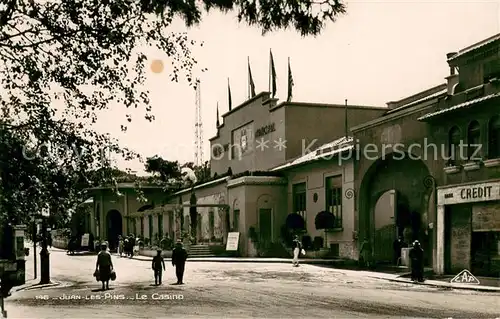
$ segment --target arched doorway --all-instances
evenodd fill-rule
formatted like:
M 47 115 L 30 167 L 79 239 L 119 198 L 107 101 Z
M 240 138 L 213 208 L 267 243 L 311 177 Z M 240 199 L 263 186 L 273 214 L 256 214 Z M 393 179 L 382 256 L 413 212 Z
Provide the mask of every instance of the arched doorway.
M 107 242 L 108 240 L 110 250 L 115 250 L 118 243 L 118 237 L 123 234 L 122 233 L 122 217 L 119 211 L 115 210 L 110 210 L 107 214 Z
M 406 234 L 408 241 L 418 239 L 427 244 L 433 235 L 421 230 L 420 225 L 427 225 L 427 219 L 429 208 L 429 200 L 432 189 L 428 187 L 426 179 L 429 175 L 429 171 L 425 163 L 418 159 L 413 159 L 407 154 L 403 157 L 400 152 L 397 156 L 388 155 L 383 159 L 379 159 L 366 171 L 361 184 L 359 198 L 359 221 L 360 239 L 368 238 L 372 243 L 375 261 L 384 263 L 392 261 L 394 253 L 393 248 L 393 243 L 397 236 Z M 432 252 L 432 247 L 424 247 L 427 253 Z
M 393 258 L 394 251 L 392 249 L 394 241 L 399 237 L 403 237 L 407 234 L 406 230 L 411 229 L 411 216 L 409 204 L 407 197 L 402 193 L 396 189 L 393 189 L 382 192 L 376 201 L 373 210 L 373 240 L 376 244 L 373 248 L 375 259 L 381 262 L 390 262 Z M 411 241 L 411 238 L 406 241 L 407 242 Z

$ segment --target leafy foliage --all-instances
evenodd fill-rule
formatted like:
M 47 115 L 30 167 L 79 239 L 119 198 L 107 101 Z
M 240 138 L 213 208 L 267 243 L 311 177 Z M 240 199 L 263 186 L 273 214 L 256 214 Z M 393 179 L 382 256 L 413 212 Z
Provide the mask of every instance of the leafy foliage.
M 176 181 L 180 181 L 181 175 L 181 169 L 180 165 L 178 161 L 171 161 L 165 160 L 158 156 L 147 158 L 145 165 L 145 171 L 149 173 L 156 173 L 161 181 L 164 183 L 173 183 Z
M 210 180 L 211 179 L 210 172 L 210 165 L 208 161 L 206 161 L 203 165 L 199 166 L 195 165 L 194 164 L 193 162 L 189 162 L 183 165 L 183 167 L 187 167 L 193 170 L 197 178 L 197 183 L 195 184 L 202 184 Z
M 175 0 L 171 1 L 143 0 L 5 0 L 0 3 L 0 73 L 2 90 L 0 94 L 1 156 L 2 181 L 0 190 L 3 216 L 12 220 L 24 221 L 48 202 L 53 211 L 66 212 L 82 199 L 82 190 L 90 185 L 116 183 L 122 176 L 112 169 L 110 154 L 115 153 L 128 159 L 137 158 L 138 154 L 121 147 L 107 135 L 96 133 L 92 127 L 101 112 L 113 106 L 123 108 L 124 121 L 120 128 L 125 131 L 132 118 L 127 109 L 144 108 L 145 119 L 152 121 L 154 117 L 148 96 L 149 92 L 144 88 L 146 56 L 140 50 L 141 46 L 152 46 L 166 53 L 173 61 L 171 80 L 177 82 L 182 74 L 194 88 L 193 73 L 196 61 L 190 52 L 196 42 L 189 40 L 186 33 L 172 33 L 167 30 L 176 16 L 182 18 L 189 27 L 201 21 L 202 12 L 214 9 L 237 12 L 239 20 L 261 27 L 263 32 L 290 27 L 294 28 L 304 35 L 319 33 L 324 22 L 344 13 L 344 5 L 335 0 L 318 3 L 313 1 L 295 0 L 260 1 L 204 0 L 200 2 Z M 154 160 L 149 170 L 163 171 L 162 178 L 176 173 L 173 167 L 154 166 Z M 44 146 L 49 156 L 25 156 L 22 149 L 38 152 Z
M 0 173 L 1 178 L 0 189 L 0 220 L 15 223 L 27 223 L 27 219 L 33 214 L 40 213 L 43 208 L 49 208 L 52 216 L 60 216 L 64 221 L 68 209 L 85 198 L 85 188 L 93 185 L 86 175 L 81 174 L 70 165 L 61 164 L 50 154 L 38 152 L 28 145 L 14 132 L 0 128 Z M 34 153 L 39 153 L 36 157 Z M 41 171 L 40 167 L 45 167 Z

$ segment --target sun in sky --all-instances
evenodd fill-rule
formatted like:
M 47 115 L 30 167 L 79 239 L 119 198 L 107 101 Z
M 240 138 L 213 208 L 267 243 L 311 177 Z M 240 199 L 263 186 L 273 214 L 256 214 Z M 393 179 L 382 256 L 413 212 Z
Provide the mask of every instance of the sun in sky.
M 158 74 L 162 72 L 164 68 L 164 65 L 162 60 L 154 59 L 151 64 L 151 68 L 152 72 Z

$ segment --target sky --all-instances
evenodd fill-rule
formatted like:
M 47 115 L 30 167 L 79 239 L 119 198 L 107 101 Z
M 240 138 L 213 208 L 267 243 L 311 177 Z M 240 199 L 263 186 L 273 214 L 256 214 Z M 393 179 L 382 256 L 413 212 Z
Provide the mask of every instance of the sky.
M 204 41 L 204 46 L 192 49 L 198 62 L 197 71 L 207 67 L 207 72 L 200 73 L 201 87 L 200 92 L 204 147 L 204 160 L 209 160 L 210 145 L 208 140 L 216 134 L 216 107 L 218 102 L 220 115 L 228 111 L 227 81 L 229 77 L 232 94 L 233 108 L 247 100 L 247 61 L 249 57 L 257 93 L 268 89 L 269 66 L 269 50 L 272 49 L 277 75 L 277 97 L 281 100 L 286 99 L 287 83 L 287 63 L 289 57 L 294 80 L 293 101 L 343 104 L 346 98 L 350 104 L 384 106 L 389 101 L 398 100 L 445 82 L 449 69 L 446 60 L 446 53 L 456 51 L 500 32 L 500 0 L 451 1 L 443 0 L 424 1 L 386 0 L 347 1 L 347 13 L 333 23 L 329 23 L 319 36 L 302 38 L 295 30 L 278 31 L 262 36 L 260 29 L 238 23 L 234 13 L 223 14 L 215 11 L 206 16 L 198 26 L 189 29 L 179 22 L 172 25 L 168 31 L 187 32 L 191 39 Z M 170 62 L 165 53 L 149 48 L 146 52 L 149 64 L 156 60 L 162 60 L 165 67 L 162 73 L 153 73 L 149 67 L 146 85 L 151 92 L 150 99 L 156 119 L 153 123 L 145 120 L 142 111 L 133 112 L 134 119 L 131 124 L 126 123 L 124 106 L 114 105 L 101 115 L 95 129 L 100 132 L 108 133 L 119 140 L 121 145 L 131 148 L 145 157 L 159 155 L 165 159 L 183 162 L 194 161 L 195 119 L 195 92 L 185 80 L 175 84 L 169 80 Z M 144 166 L 140 163 L 117 159 L 117 165 L 123 169 L 128 168 L 142 175 Z M 128 124 L 127 132 L 121 132 L 120 124 Z

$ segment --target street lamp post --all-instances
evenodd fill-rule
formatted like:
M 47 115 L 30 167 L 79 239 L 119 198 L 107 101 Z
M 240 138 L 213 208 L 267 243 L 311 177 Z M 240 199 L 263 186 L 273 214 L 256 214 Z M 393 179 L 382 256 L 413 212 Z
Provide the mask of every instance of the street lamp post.
M 37 220 L 35 215 L 33 218 L 33 227 L 32 232 L 33 248 L 34 266 L 33 271 L 34 269 L 34 279 L 37 279 L 37 258 L 36 254 L 37 252 L 36 250 L 38 242 L 37 237 Z
M 50 261 L 48 247 L 47 224 L 47 218 L 43 218 L 42 223 L 42 246 L 40 254 L 41 272 L 41 277 L 40 284 L 49 284 L 50 282 Z

